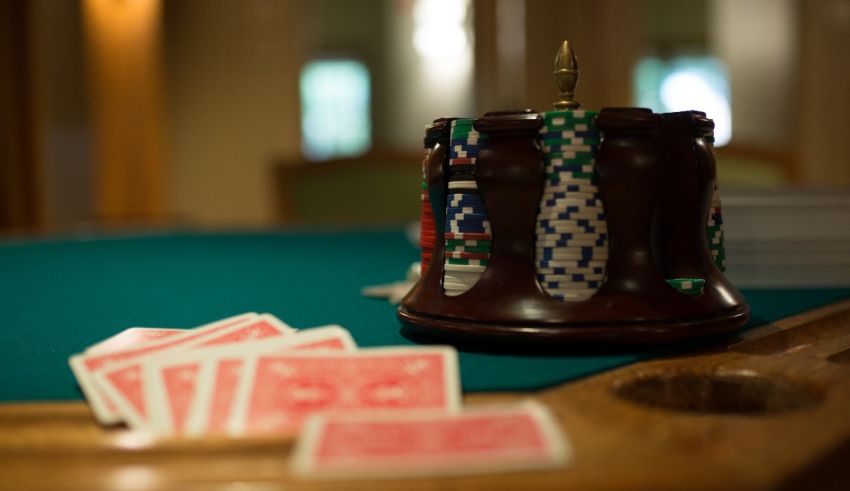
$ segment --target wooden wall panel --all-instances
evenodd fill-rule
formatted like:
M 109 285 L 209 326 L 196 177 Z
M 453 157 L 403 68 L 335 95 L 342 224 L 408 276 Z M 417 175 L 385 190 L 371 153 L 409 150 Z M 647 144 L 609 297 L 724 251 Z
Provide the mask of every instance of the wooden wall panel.
M 106 222 L 145 222 L 154 220 L 163 213 L 163 181 L 165 176 L 162 86 L 161 25 L 161 0 L 114 1 L 110 0 L 84 0 L 84 25 L 95 161 L 95 206 L 97 218 Z
M 32 109 L 33 97 L 30 89 L 32 80 L 29 31 L 29 3 L 11 0 L 0 0 L 0 231 L 28 231 L 38 228 L 42 222 L 39 155 L 37 150 L 34 114 Z

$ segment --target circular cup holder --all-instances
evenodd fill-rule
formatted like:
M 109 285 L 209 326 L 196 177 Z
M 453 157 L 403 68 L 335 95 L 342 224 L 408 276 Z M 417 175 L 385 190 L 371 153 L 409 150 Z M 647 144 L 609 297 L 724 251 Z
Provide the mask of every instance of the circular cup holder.
M 678 411 L 699 413 L 759 415 L 780 413 L 816 405 L 822 399 L 822 395 L 808 386 L 779 378 L 767 376 L 748 370 L 709 372 L 672 371 L 641 374 L 634 378 L 615 384 L 614 391 L 619 397 L 638 404 Z

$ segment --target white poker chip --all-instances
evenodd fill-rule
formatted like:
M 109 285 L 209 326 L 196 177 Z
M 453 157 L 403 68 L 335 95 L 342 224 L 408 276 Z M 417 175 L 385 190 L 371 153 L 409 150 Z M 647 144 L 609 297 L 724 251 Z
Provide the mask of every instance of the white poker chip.
M 539 250 L 535 250 L 536 257 L 542 260 L 572 260 L 576 261 L 585 260 L 608 260 L 608 253 L 607 249 L 588 253 L 568 250 L 548 251 L 544 252 Z
M 600 282 L 605 279 L 605 274 L 580 274 L 584 279 L 575 279 L 575 275 L 569 274 L 553 274 L 539 275 L 544 277 L 541 281 L 546 282 L 558 282 L 564 284 L 579 284 L 586 283 L 591 281 L 596 282 Z
M 554 185 L 547 185 L 544 189 L 544 191 L 541 197 L 541 202 L 570 198 L 579 199 L 601 199 L 601 195 L 596 192 L 587 192 L 567 191 L 564 189 L 559 189 Z
M 544 247 L 551 250 L 566 249 L 584 247 L 602 247 L 606 244 L 603 238 L 600 246 L 600 239 L 575 239 L 573 240 L 561 240 L 548 242 L 544 241 L 537 241 L 536 243 L 538 247 Z
M 536 263 L 537 271 L 550 271 L 554 273 L 556 268 L 570 270 L 574 268 L 587 268 L 592 270 L 594 268 L 605 268 L 607 265 L 607 261 L 601 260 L 592 260 L 588 261 L 572 260 L 561 261 L 557 260 L 545 260 L 546 264 L 541 264 L 539 261 Z
M 474 180 L 472 181 L 452 181 L 448 183 L 448 189 L 477 189 L 477 184 Z
M 483 273 L 487 266 L 483 265 L 470 265 L 450 264 L 446 263 L 448 264 L 444 264 L 444 271 L 449 272 L 449 271 L 462 273 L 467 272 L 471 273 L 475 272 L 479 273 Z

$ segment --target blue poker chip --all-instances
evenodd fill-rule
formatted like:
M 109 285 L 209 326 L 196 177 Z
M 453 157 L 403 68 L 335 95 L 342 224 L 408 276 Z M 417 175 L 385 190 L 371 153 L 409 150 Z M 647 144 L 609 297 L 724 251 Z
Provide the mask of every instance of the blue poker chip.
M 469 206 L 463 205 L 461 206 L 448 206 L 446 209 L 446 214 L 485 214 L 486 211 L 483 205 L 475 205 Z
M 468 218 L 462 217 L 447 217 L 445 222 L 452 224 L 465 225 L 469 225 L 484 226 L 485 224 L 490 225 L 486 217 L 472 217 Z
M 483 202 L 478 195 L 470 198 L 456 197 L 447 199 L 447 208 L 465 209 L 484 210 L 485 208 Z
M 475 229 L 482 229 L 489 228 L 490 226 L 489 222 L 477 221 L 478 222 L 464 221 L 446 221 L 446 228 L 455 228 L 467 230 L 471 232 Z
M 453 215 L 446 215 L 446 221 L 454 223 L 482 223 L 488 220 L 487 216 L 482 214 L 477 215 L 465 214 L 457 214 Z
M 450 190 L 447 196 L 447 200 L 475 200 L 478 202 L 482 202 L 482 199 L 477 189 L 471 190 L 464 190 L 460 191 Z
M 490 224 L 486 217 L 472 217 L 468 218 L 460 217 L 447 217 L 446 220 L 447 223 L 457 224 L 478 225 L 483 225 L 486 223 Z

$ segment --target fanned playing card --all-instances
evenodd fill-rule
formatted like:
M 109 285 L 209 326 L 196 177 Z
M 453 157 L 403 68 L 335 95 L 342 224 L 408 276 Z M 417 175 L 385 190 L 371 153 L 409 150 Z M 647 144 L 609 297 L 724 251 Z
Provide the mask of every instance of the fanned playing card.
M 453 411 L 459 408 L 460 392 L 456 350 L 449 347 L 404 347 L 367 349 L 351 353 L 319 353 L 297 352 L 275 355 L 262 355 L 248 360 L 243 370 L 239 393 L 228 426 L 230 434 L 293 434 L 307 417 L 318 411 L 339 410 L 430 410 Z
M 229 346 L 254 340 L 284 336 L 295 332 L 295 330 L 270 314 L 263 314 L 245 322 L 237 323 L 226 328 L 194 337 L 188 341 L 170 346 L 169 348 L 152 351 L 99 371 L 93 374 L 94 380 L 115 404 L 122 419 L 132 428 L 140 429 L 145 428 L 150 418 L 146 397 L 146 386 L 143 371 L 144 363 L 157 357 L 169 355 L 176 351 L 215 346 Z
M 206 434 L 223 433 L 224 427 L 209 427 L 210 415 L 229 414 L 238 379 L 226 376 L 231 373 L 238 374 L 246 358 L 266 353 L 275 353 L 293 350 L 337 350 L 354 351 L 356 346 L 349 333 L 340 326 L 324 326 L 305 330 L 280 337 L 274 337 L 253 341 L 199 347 L 155 358 L 144 363 L 143 372 L 146 404 L 150 411 L 146 427 L 162 434 L 191 435 L 197 436 Z
M 177 335 L 131 347 L 125 350 L 113 351 L 102 353 L 87 353 L 74 355 L 69 359 L 69 363 L 76 378 L 97 420 L 102 424 L 114 424 L 121 421 L 121 416 L 115 403 L 95 381 L 94 374 L 113 366 L 139 358 L 161 352 L 190 343 L 197 339 L 229 328 L 257 317 L 257 313 L 245 313 L 208 324 Z

